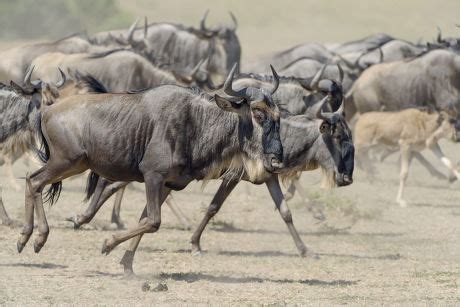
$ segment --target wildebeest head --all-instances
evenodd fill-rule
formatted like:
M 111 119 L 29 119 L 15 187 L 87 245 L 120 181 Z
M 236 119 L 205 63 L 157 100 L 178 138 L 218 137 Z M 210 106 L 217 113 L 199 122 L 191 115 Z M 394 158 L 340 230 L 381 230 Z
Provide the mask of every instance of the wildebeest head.
M 209 28 L 211 27 L 206 26 L 206 20 L 209 10 L 207 10 L 201 20 L 200 24 L 199 35 L 208 39 L 211 40 L 211 46 L 209 53 L 211 56 L 209 65 L 211 71 L 221 72 L 225 72 L 227 73 L 234 63 L 239 63 L 241 54 L 241 47 L 237 36 L 236 31 L 238 25 L 237 20 L 233 13 L 229 12 L 231 18 L 234 26 L 220 26 Z
M 322 76 L 328 64 L 324 64 L 321 68 L 310 81 L 306 79 L 298 79 L 298 83 L 304 88 L 309 91 L 314 91 L 319 92 L 323 94 L 329 94 L 331 98 L 330 103 L 332 110 L 337 110 L 341 106 L 343 99 L 343 93 L 342 84 L 344 77 L 344 72 L 340 64 L 336 64 L 339 71 L 339 80 L 326 79 L 322 79 Z
M 196 86 L 202 89 L 207 90 L 214 90 L 218 88 L 213 82 L 211 78 L 211 75 L 207 69 L 209 62 L 209 58 L 205 58 L 207 59 L 202 60 L 188 73 L 184 73 L 174 70 L 171 71 L 175 78 L 177 80 L 189 86 Z
M 49 83 L 38 80 L 31 81 L 31 77 L 35 66 L 29 68 L 24 79 L 24 86 L 21 86 L 12 81 L 10 83 L 14 90 L 23 95 L 31 96 L 31 101 L 34 106 L 38 109 L 43 105 L 52 105 L 56 100 L 59 96 L 59 89 L 64 85 L 66 81 L 66 77 L 62 70 L 58 68 L 60 72 L 62 78 L 58 83 L 54 84 Z
M 330 94 L 321 101 L 316 104 L 313 111 L 316 115 L 316 117 L 322 120 L 319 126 L 319 130 L 321 134 L 321 139 L 327 149 L 322 152 L 318 158 L 318 162 L 327 173 L 334 175 L 335 184 L 338 186 L 345 186 L 351 184 L 353 181 L 352 177 L 354 168 L 354 148 L 351 131 L 346 122 L 344 115 L 344 104 L 342 104 L 336 112 L 323 112 L 323 105 L 331 98 Z
M 283 154 L 283 150 L 279 132 L 280 124 L 280 116 L 278 107 L 274 102 L 272 96 L 276 91 L 279 85 L 279 78 L 276 72 L 272 66 L 271 67 L 274 79 L 274 85 L 271 91 L 252 87 L 246 87 L 239 90 L 234 90 L 232 86 L 234 74 L 237 68 L 237 64 L 235 64 L 230 73 L 223 86 L 224 92 L 231 97 L 227 99 L 216 94 L 215 101 L 220 108 L 237 113 L 245 122 L 250 123 L 258 130 L 261 131 L 261 138 L 263 150 L 263 163 L 265 168 L 269 171 L 276 171 L 282 167 Z

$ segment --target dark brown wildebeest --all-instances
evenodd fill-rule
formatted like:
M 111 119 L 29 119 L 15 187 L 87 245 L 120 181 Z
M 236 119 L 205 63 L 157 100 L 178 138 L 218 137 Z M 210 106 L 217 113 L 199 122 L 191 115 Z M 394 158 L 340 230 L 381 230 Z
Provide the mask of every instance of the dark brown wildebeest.
M 225 98 L 216 94 L 212 97 L 198 90 L 171 85 L 162 86 L 134 94 L 117 94 L 81 95 L 69 97 L 41 112 L 40 131 L 45 151 L 40 155 L 46 162 L 44 166 L 26 177 L 25 224 L 17 244 L 18 252 L 22 251 L 33 232 L 35 211 L 38 221 L 38 235 L 34 243 L 34 251 L 38 253 L 47 240 L 49 230 L 42 202 L 42 191 L 47 184 L 52 184 L 47 197 L 52 204 L 59 195 L 63 179 L 90 169 L 101 176 L 113 181 L 134 181 L 145 182 L 147 198 L 147 204 L 138 226 L 134 230 L 114 236 L 104 242 L 102 252 L 107 254 L 120 243 L 138 235 L 157 231 L 161 223 L 161 204 L 171 189 L 180 190 L 196 179 L 214 178 L 222 175 L 222 170 L 243 168 L 254 177 L 260 172 L 277 171 L 282 167 L 283 154 L 279 134 L 279 112 L 271 97 L 278 87 L 277 81 L 271 92 L 250 87 L 237 91 L 232 90 L 232 80 L 236 64 L 225 82 L 224 91 L 231 97 Z M 80 107 L 74 108 L 77 99 Z

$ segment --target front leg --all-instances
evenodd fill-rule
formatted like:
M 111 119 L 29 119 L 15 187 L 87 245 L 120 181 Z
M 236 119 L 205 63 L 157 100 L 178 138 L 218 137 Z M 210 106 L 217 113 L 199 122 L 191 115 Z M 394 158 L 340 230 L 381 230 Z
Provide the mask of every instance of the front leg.
M 220 209 L 226 199 L 239 182 L 237 181 L 228 181 L 224 180 L 221 184 L 219 188 L 207 210 L 200 224 L 193 234 L 191 239 L 192 249 L 192 255 L 201 255 L 201 249 L 200 242 L 201 236 L 205 228 L 211 219 Z
M 396 202 L 401 206 L 399 207 L 407 207 L 407 203 L 403 198 L 403 192 L 406 179 L 407 180 L 410 164 L 412 157 L 411 151 L 409 146 L 404 144 L 401 144 L 400 150 L 401 154 L 401 160 L 400 179 L 400 183 L 398 193 L 396 198 Z
M 454 174 L 457 179 L 460 179 L 460 173 L 455 167 L 451 161 L 445 156 L 440 147 L 438 143 L 434 143 L 434 144 L 430 146 L 430 149 L 441 162 L 447 167 L 450 172 L 450 173 Z
M 305 257 L 309 253 L 307 248 L 300 237 L 295 227 L 294 227 L 291 213 L 284 199 L 280 185 L 279 186 L 278 176 L 272 175 L 270 179 L 266 183 L 267 187 L 274 202 L 283 220 L 286 224 L 301 256 Z M 316 257 L 313 252 L 311 254 Z

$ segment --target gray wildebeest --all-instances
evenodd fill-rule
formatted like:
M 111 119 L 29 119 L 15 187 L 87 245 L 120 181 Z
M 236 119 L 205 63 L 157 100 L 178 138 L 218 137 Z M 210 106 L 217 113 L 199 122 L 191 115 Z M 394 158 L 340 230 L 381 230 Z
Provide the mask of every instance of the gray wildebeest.
M 54 53 L 49 53 L 39 56 L 33 61 L 32 65 L 36 67 L 33 77 L 46 81 L 51 82 L 55 80 L 59 77 L 56 71 L 58 66 L 66 71 L 79 71 L 84 74 L 88 74 L 95 78 L 106 87 L 109 92 L 116 93 L 120 93 L 132 90 L 139 90 L 167 84 L 172 85 L 200 85 L 207 84 L 209 75 L 203 72 L 202 66 L 208 61 L 202 60 L 190 71 L 185 74 L 158 67 L 140 55 L 130 50 L 119 49 L 115 49 L 100 53 L 95 54 L 79 53 L 74 54 Z
M 24 81 L 25 73 L 34 59 L 40 55 L 51 52 L 75 53 L 98 52 L 106 49 L 105 47 L 95 46 L 90 43 L 85 36 L 78 34 L 52 42 L 36 43 L 16 47 L 0 52 L 0 82 L 8 82 L 12 80 L 18 83 Z
M 51 84 L 38 81 L 31 82 L 30 77 L 33 70 L 29 70 L 24 81 L 25 86 L 22 87 L 11 81 L 11 87 L 0 83 L 0 165 L 4 165 L 7 169 L 10 180 L 14 182 L 14 176 L 12 172 L 12 164 L 25 153 L 28 153 L 35 146 L 35 132 L 37 120 L 42 106 L 51 105 L 59 95 L 58 90 L 65 82 L 65 77 L 61 71 L 63 79 L 56 84 Z M 0 186 L 0 218 L 3 224 L 10 224 L 11 222 L 3 205 Z
M 34 227 L 34 211 L 38 221 L 38 235 L 34 243 L 34 251 L 38 253 L 47 240 L 49 230 L 42 202 L 42 191 L 46 185 L 51 184 L 47 197 L 52 204 L 57 200 L 64 179 L 90 169 L 99 175 L 112 181 L 134 181 L 145 182 L 147 203 L 137 227 L 130 231 L 116 235 L 104 241 L 102 252 L 107 254 L 119 244 L 135 236 L 158 231 L 161 223 L 161 205 L 171 189 L 177 190 L 184 189 L 192 180 L 219 177 L 224 169 L 244 169 L 253 176 L 266 170 L 277 171 L 283 167 L 282 162 L 283 152 L 279 134 L 279 112 L 271 97 L 278 87 L 276 82 L 271 92 L 248 87 L 238 91 L 232 90 L 232 79 L 236 64 L 225 82 L 224 91 L 231 97 L 225 98 L 218 95 L 211 96 L 199 90 L 171 85 L 167 85 L 132 94 L 88 94 L 69 97 L 49 107 L 40 114 L 40 129 L 44 150 L 40 156 L 47 164 L 26 178 L 25 215 L 25 224 L 17 244 L 20 253 L 32 234 Z M 73 108 L 76 100 L 80 108 Z
M 438 142 L 441 138 L 445 138 L 455 142 L 460 141 L 460 133 L 457 120 L 457 110 L 454 108 L 448 108 L 438 112 L 429 112 L 419 109 L 411 108 L 397 112 L 370 112 L 361 115 L 356 123 L 354 132 L 357 163 L 359 167 L 373 173 L 373 168 L 368 155 L 370 150 L 377 149 L 383 149 L 389 151 L 400 151 L 401 160 L 400 179 L 400 184 L 397 196 L 395 201 L 402 207 L 406 207 L 407 203 L 403 198 L 403 191 L 405 182 L 407 178 L 411 160 L 415 154 L 426 148 L 430 149 L 441 162 L 460 180 L 460 172 L 442 152 Z
M 275 204 L 288 228 L 301 256 L 307 256 L 307 249 L 297 232 L 293 224 L 292 216 L 284 198 L 280 187 L 278 177 L 283 180 L 287 180 L 293 177 L 297 178 L 299 172 L 321 168 L 325 175 L 325 183 L 329 187 L 351 185 L 354 166 L 354 150 L 351 131 L 345 121 L 343 114 L 343 104 L 335 113 L 324 113 L 322 109 L 326 101 L 333 97 L 329 94 L 310 109 L 310 115 L 304 115 L 288 116 L 281 119 L 281 140 L 284 150 L 283 163 L 285 167 L 277 174 L 265 173 L 262 177 L 250 179 L 244 173 L 241 177 L 245 180 L 257 184 L 265 183 Z M 192 246 L 192 253 L 201 253 L 200 241 L 202 233 L 210 220 L 219 210 L 230 193 L 237 186 L 238 180 L 224 180 L 212 201 L 203 219 L 193 235 L 191 240 Z M 124 262 L 125 270 L 133 269 Z
M 233 26 L 221 26 L 213 28 L 206 27 L 206 18 L 209 12 L 206 11 L 200 23 L 200 28 L 188 27 L 180 24 L 168 23 L 152 23 L 148 25 L 148 33 L 144 41 L 145 27 L 139 27 L 135 29 L 133 39 L 138 41 L 143 40 L 147 46 L 147 50 L 153 52 L 155 57 L 174 65 L 178 69 L 189 71 L 199 63 L 203 59 L 209 58 L 207 69 L 215 82 L 221 82 L 228 74 L 234 63 L 239 63 L 241 55 L 241 47 L 236 33 L 237 23 L 235 16 L 230 14 L 234 24 Z M 101 45 L 113 43 L 113 38 L 124 41 L 128 41 L 129 29 L 97 33 L 90 39 L 93 43 Z
M 374 65 L 366 70 L 354 84 L 346 99 L 346 115 L 349 120 L 358 112 L 360 114 L 372 111 L 396 111 L 413 106 L 428 106 L 440 110 L 447 108 L 452 104 L 460 111 L 460 55 L 447 50 L 434 50 L 412 59 Z M 429 170 L 432 175 L 443 178 L 444 176 L 438 171 L 421 155 L 414 156 Z M 449 180 L 456 180 L 454 174 L 450 173 Z

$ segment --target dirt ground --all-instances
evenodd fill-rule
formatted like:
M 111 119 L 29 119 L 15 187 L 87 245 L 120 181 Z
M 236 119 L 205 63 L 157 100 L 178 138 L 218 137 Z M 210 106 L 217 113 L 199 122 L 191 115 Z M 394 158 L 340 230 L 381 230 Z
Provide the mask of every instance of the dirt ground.
M 329 305 L 333 304 L 386 305 L 428 304 L 433 305 L 460 304 L 460 258 L 460 227 L 459 182 L 451 184 L 431 178 L 415 161 L 410 174 L 406 196 L 410 204 L 409 208 L 400 208 L 394 202 L 398 181 L 397 155 L 380 165 L 378 180 L 372 183 L 366 182 L 362 172 L 356 171 L 354 185 L 329 192 L 318 189 L 320 178 L 319 172 L 304 173 L 301 181 L 315 200 L 326 204 L 327 222 L 317 223 L 297 196 L 289 204 L 297 227 L 304 242 L 319 255 L 320 259 L 300 258 L 285 225 L 277 212 L 264 186 L 241 185 L 230 197 L 203 237 L 202 244 L 205 253 L 200 257 L 191 257 L 189 241 L 192 233 L 183 229 L 167 207 L 163 211 L 163 223 L 159 232 L 144 237 L 133 265 L 138 278 L 125 279 L 119 261 L 126 245 L 121 245 L 107 256 L 99 254 L 102 244 L 114 231 L 103 230 L 109 223 L 111 205 L 107 204 L 89 227 L 76 231 L 63 219 L 84 209 L 83 199 L 84 177 L 65 181 L 61 198 L 57 204 L 47 210 L 51 231 L 48 242 L 39 254 L 35 254 L 30 241 L 21 255 L 16 252 L 16 243 L 20 228 L 0 226 L 0 304 L 101 304 L 105 305 L 124 304 L 134 305 L 155 304 L 277 304 Z M 202 191 L 199 183 L 173 195 L 186 215 L 197 225 L 219 182 L 212 182 Z M 145 201 L 142 185 L 136 184 L 134 189 L 128 190 L 122 208 L 122 216 L 129 228 L 134 225 Z M 22 223 L 24 192 L 12 190 L 2 176 L 4 202 L 11 216 Z M 166 282 L 168 292 L 143 292 L 142 284 Z M 459 145 L 444 143 L 448 156 L 455 158 Z M 15 165 L 16 176 L 23 176 L 27 169 L 21 161 Z

